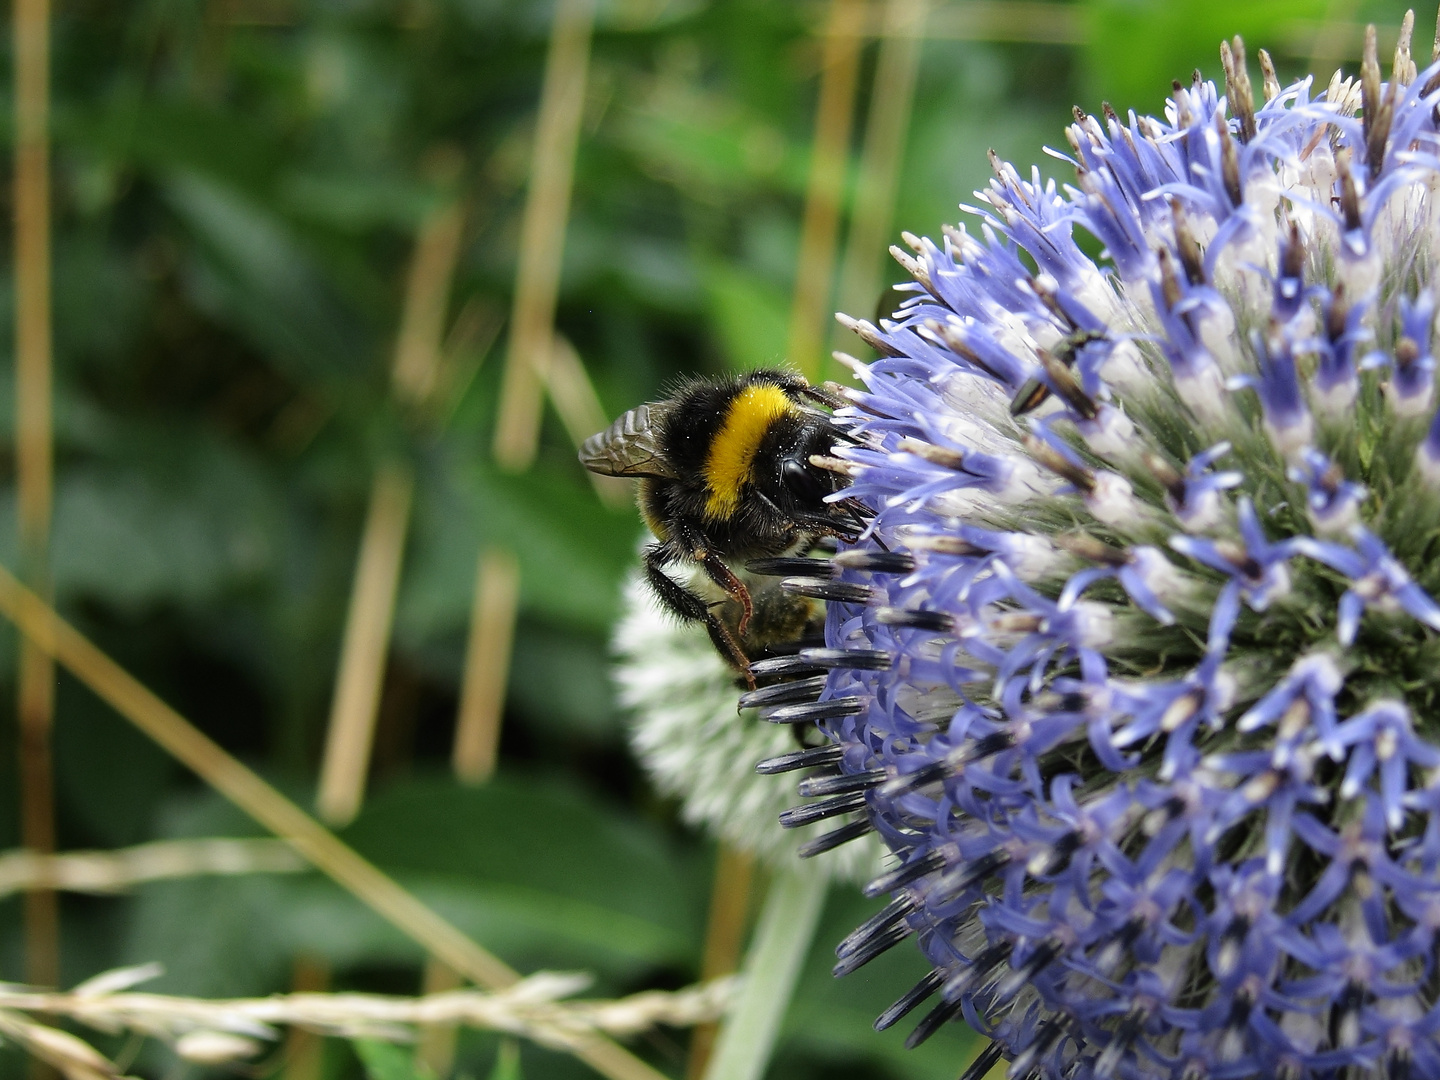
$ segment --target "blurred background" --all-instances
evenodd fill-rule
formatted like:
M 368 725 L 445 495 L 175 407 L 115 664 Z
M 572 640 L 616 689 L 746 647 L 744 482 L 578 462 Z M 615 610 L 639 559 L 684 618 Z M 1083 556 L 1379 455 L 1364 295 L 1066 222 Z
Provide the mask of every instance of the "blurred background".
M 1072 173 L 1041 148 L 1060 145 L 1074 105 L 1159 112 L 1172 78 L 1219 74 L 1218 41 L 1235 32 L 1273 53 L 1283 79 L 1357 64 L 1365 21 L 1378 22 L 1383 59 L 1406 5 L 1355 0 L 812 0 L 53 0 L 16 0 L 4 116 L 17 182 L 3 188 L 15 257 L 0 260 L 0 558 L 140 682 L 509 965 L 595 972 L 600 995 L 678 988 L 734 963 L 709 923 L 717 850 L 653 793 L 631 756 L 607 675 L 607 639 L 641 528 L 625 488 L 596 487 L 575 461 L 574 443 L 679 376 L 787 363 L 822 378 L 831 348 L 866 354 L 832 330 L 834 309 L 874 318 L 900 275 L 884 251 L 905 230 L 936 237 L 989 175 L 986 150 L 1066 182 Z M 456 984 L 422 948 L 333 883 L 265 845 L 236 849 L 240 876 L 194 876 L 195 847 L 139 848 L 155 842 L 268 833 L 6 624 L 0 667 L 0 907 L 0 980 L 70 985 L 117 965 L 162 961 L 157 991 L 207 996 L 354 988 L 407 994 Z M 974 1048 L 959 1026 L 912 1052 L 869 1022 L 927 969 L 908 945 L 839 983 L 828 976 L 832 943 L 880 905 L 835 888 L 768 1074 L 795 1080 L 953 1080 Z M 559 1080 L 599 1075 L 570 1056 L 475 1034 L 421 1048 L 420 1061 L 303 1036 L 231 1075 L 394 1080 L 428 1075 Z M 121 896 L 24 888 L 63 880 L 59 864 L 17 861 L 18 850 L 121 852 L 97 870 Z M 160 1047 L 119 1038 L 97 1043 L 142 1077 L 208 1076 Z M 637 1039 L 630 1049 L 670 1077 L 693 1071 L 687 1030 Z M 742 914 L 766 884 L 760 871 L 729 888 Z M 1428 63 L 1434 11 L 1419 11 L 1416 61 Z M 24 1075 L 24 1054 L 0 1046 L 0 1076 Z M 170 872 L 145 871 L 144 852 L 180 859 Z

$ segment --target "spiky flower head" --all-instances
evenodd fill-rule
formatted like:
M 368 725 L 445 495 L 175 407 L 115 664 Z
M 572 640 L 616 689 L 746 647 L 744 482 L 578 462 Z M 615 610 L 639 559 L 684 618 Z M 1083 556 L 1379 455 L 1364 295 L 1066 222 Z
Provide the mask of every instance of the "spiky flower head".
M 866 794 L 829 800 L 836 817 L 861 812 L 896 858 L 868 890 L 893 901 L 839 948 L 852 961 L 914 936 L 934 970 L 878 1022 L 884 1027 L 924 1003 L 914 1040 L 959 1017 L 996 1040 L 974 1076 L 1003 1056 L 1010 1077 L 1327 1078 L 1440 1077 L 1440 467 L 1433 350 L 1436 261 L 1440 254 L 1440 63 L 1416 75 L 1407 21 L 1389 81 L 1382 81 L 1371 28 L 1360 78 L 1280 88 L 1266 56 L 1257 108 L 1239 40 L 1223 50 L 1226 84 L 1176 84 L 1163 118 L 1077 115 L 1067 134 L 1076 181 L 1060 187 L 994 160 L 995 178 L 979 196 L 978 230 L 947 229 L 940 243 L 910 238 L 908 299 L 881 325 L 848 321 L 881 358 L 855 369 L 865 385 L 839 419 L 855 444 L 835 450 L 874 526 L 831 576 L 827 646 L 854 651 L 855 664 L 831 671 L 820 699 L 838 771 Z

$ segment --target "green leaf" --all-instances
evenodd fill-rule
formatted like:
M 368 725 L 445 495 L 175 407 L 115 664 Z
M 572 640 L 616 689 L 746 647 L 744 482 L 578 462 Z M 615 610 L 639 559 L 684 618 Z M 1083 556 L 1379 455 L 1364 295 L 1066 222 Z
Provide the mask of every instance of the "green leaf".
M 743 963 L 744 980 L 739 996 L 721 1026 L 705 1076 L 707 1080 L 759 1080 L 766 1072 L 813 938 L 827 896 L 829 875 L 812 864 L 778 872 L 771 881 L 754 934 Z
M 360 1059 L 368 1080 L 434 1080 L 434 1073 L 417 1059 L 414 1046 L 407 1044 L 396 1044 L 370 1039 L 353 1039 L 350 1044 Z
M 280 181 L 280 200 L 296 217 L 330 225 L 345 232 L 360 233 L 378 226 L 400 227 L 408 231 L 413 230 L 436 206 L 436 197 L 433 191 L 400 178 L 386 175 L 357 175 L 348 172 L 334 175 L 295 171 Z
M 179 170 L 202 175 L 254 192 L 262 191 L 284 153 L 279 131 L 238 110 L 219 109 L 188 96 L 117 96 L 90 109 L 61 108 L 57 115 L 57 141 L 76 143 L 154 174 L 173 174 Z
M 545 776 L 500 775 L 475 789 L 441 778 L 406 780 L 374 793 L 343 838 L 456 926 L 521 970 L 543 968 L 596 970 L 613 987 L 657 967 L 688 968 L 696 963 L 706 909 L 705 869 L 699 852 L 681 850 L 659 827 Z M 137 890 L 121 963 L 160 960 L 167 970 L 157 989 L 216 997 L 260 993 L 283 983 L 295 954 L 323 957 L 337 972 L 375 964 L 419 965 L 422 948 L 322 876 L 306 874 L 194 879 L 155 883 Z M 172 803 L 165 816 L 167 836 L 234 835 L 240 820 L 216 795 Z
M 561 631 L 528 619 L 518 626 L 508 688 L 511 702 L 537 730 L 551 736 L 578 735 L 590 740 L 622 740 L 625 726 L 615 701 L 611 677 L 611 660 L 605 639 Z M 550 676 L 556 669 L 566 671 L 566 677 L 558 681 Z
M 635 538 L 640 526 L 633 514 L 605 511 L 584 479 L 579 465 L 568 454 L 563 474 L 544 460 L 523 477 L 499 473 L 457 440 L 420 478 L 409 563 L 397 604 L 396 639 L 410 646 L 447 634 L 462 636 L 468 627 L 478 552 L 485 545 L 511 546 L 521 563 L 521 608 L 546 619 L 606 636 L 617 612 L 621 577 L 637 561 Z
M 132 262 L 94 236 L 71 234 L 56 242 L 54 291 L 54 325 L 56 358 L 63 362 L 111 366 L 128 363 L 145 327 L 150 284 L 137 276 Z M 7 317 L 3 333 L 12 333 Z
M 711 319 L 717 328 L 728 364 L 738 369 L 783 366 L 788 331 L 789 293 L 756 274 L 718 262 L 706 264 L 704 280 Z
M 481 787 L 468 788 L 440 779 L 412 780 L 378 793 L 343 836 L 359 850 L 476 929 L 478 940 L 544 957 L 544 963 L 632 968 L 639 964 L 689 963 L 700 939 L 705 907 L 702 868 L 695 856 L 681 853 L 657 832 L 567 785 L 540 776 L 500 775 Z
M 1043 154 L 1043 146 L 1062 140 L 1063 126 L 1071 121 L 1069 104 L 1051 108 L 1029 96 L 1015 95 L 1009 88 L 1014 75 L 1007 67 L 1008 54 L 994 44 L 951 41 L 928 41 L 920 73 L 915 108 L 905 145 L 905 155 L 889 242 L 897 242 L 903 229 L 941 241 L 941 223 L 957 221 L 956 202 L 970 202 L 970 193 L 987 185 L 993 177 L 986 148 L 1015 165 L 1028 178 L 1031 164 L 1040 164 L 1044 172 L 1056 172 Z M 887 286 L 906 277 L 886 251 L 876 251 L 876 265 L 882 267 L 881 279 Z M 887 318 L 904 296 L 887 288 L 882 306 Z M 850 314 L 871 317 L 877 309 L 868 307 Z M 839 347 L 854 352 L 849 340 Z
M 345 310 L 295 236 L 279 216 L 235 190 L 195 173 L 175 174 L 164 187 L 171 205 L 193 234 L 204 257 L 196 263 L 190 284 L 197 302 L 214 316 L 248 337 L 269 359 L 297 377 L 314 379 L 317 375 L 352 372 L 371 359 L 371 347 L 353 314 Z
M 907 1080 L 953 1080 L 982 1040 L 962 1022 L 949 1023 L 922 1045 L 907 1051 L 903 1044 L 910 1029 L 927 1010 L 923 1008 L 892 1030 L 876 1033 L 872 1021 L 930 969 L 911 937 L 843 979 L 837 979 L 829 972 L 834 963 L 834 946 L 883 904 L 862 898 L 853 888 L 839 887 L 833 889 L 805 970 L 786 1019 L 787 1047 L 790 1054 L 849 1064 L 865 1058 L 883 1067 L 888 1075 Z M 787 1075 L 783 1061 L 778 1061 L 769 1075 L 775 1079 Z
M 197 603 L 216 599 L 228 589 L 257 581 L 274 570 L 280 546 L 281 521 L 276 489 L 245 454 L 176 425 L 163 434 L 132 428 L 125 432 L 124 449 L 130 461 L 72 467 L 63 472 L 57 484 L 52 544 L 52 572 L 56 590 L 63 595 L 85 595 L 132 608 L 169 600 Z M 15 507 L 11 493 L 0 496 L 0 558 L 11 559 Z
M 617 238 L 612 221 L 584 213 L 584 207 L 578 209 L 567 228 L 561 285 L 567 295 L 602 288 L 611 280 L 623 287 L 631 301 L 642 304 L 647 308 L 689 313 L 701 305 L 701 283 L 692 253 L 681 241 L 629 232 Z M 620 299 L 612 289 L 606 297 L 607 307 L 618 308 Z
M 494 1066 L 488 1080 L 523 1080 L 521 1065 L 520 1045 L 514 1038 L 505 1038 L 500 1041 Z
M 151 740 L 122 719 L 67 675 L 58 679 L 54 747 L 57 786 L 73 828 L 83 829 L 83 834 L 70 842 L 109 848 L 140 843 L 148 839 L 156 808 L 165 800 L 167 785 L 180 771 L 174 760 Z
M 1159 113 L 1174 79 L 1188 85 L 1194 68 L 1223 84 L 1218 52 L 1220 42 L 1239 34 L 1247 41 L 1253 80 L 1258 87 L 1258 70 L 1254 56 L 1259 47 L 1274 50 L 1290 42 L 1290 30 L 1300 20 L 1322 21 L 1326 16 L 1327 0 L 1178 0 L 1088 0 L 1085 6 L 1086 42 L 1082 53 L 1087 85 L 1086 111 L 1097 111 L 1101 100 L 1110 101 L 1123 116 L 1130 107 L 1144 113 Z
M 621 129 L 621 138 L 654 175 L 710 199 L 736 198 L 757 187 L 772 186 L 798 194 L 803 191 L 807 172 L 806 155 L 765 117 L 752 114 L 734 102 L 692 86 L 669 86 L 629 114 Z

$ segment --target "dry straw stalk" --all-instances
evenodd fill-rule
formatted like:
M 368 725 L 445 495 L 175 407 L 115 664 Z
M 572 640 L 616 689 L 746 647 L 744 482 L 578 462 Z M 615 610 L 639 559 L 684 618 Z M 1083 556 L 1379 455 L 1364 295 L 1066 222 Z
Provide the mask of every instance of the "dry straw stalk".
M 93 692 L 255 820 L 283 838 L 315 866 L 437 958 L 480 985 L 496 990 L 510 986 L 520 980 L 518 973 L 452 925 L 347 845 L 182 717 L 59 616 L 49 605 L 23 586 L 6 570 L 0 567 L 0 612 Z M 611 1080 L 663 1080 L 663 1075 L 613 1042 L 596 1037 L 575 1050 L 575 1054 Z
M 561 1000 L 585 989 L 592 981 L 586 974 L 539 972 L 497 993 L 465 989 L 412 997 L 351 993 L 297 993 L 250 999 L 207 999 L 128 991 L 126 987 L 160 974 L 156 964 L 105 973 L 67 993 L 39 992 L 0 984 L 0 1012 L 64 1018 L 108 1034 L 129 1032 L 175 1042 L 198 1031 L 274 1041 L 283 1027 L 298 1027 L 325 1035 L 414 1042 L 419 1028 L 434 1025 L 457 1025 L 521 1036 L 557 1049 L 574 1050 L 596 1035 L 629 1037 L 658 1025 L 687 1027 L 717 1018 L 733 996 L 734 979 L 722 979 L 672 992 L 650 991 L 615 1000 Z
M 0 854 L 0 898 L 35 888 L 94 894 L 121 893 L 144 882 L 207 875 L 235 875 L 257 873 L 295 873 L 310 869 L 310 865 L 283 840 L 218 838 L 193 840 L 157 841 L 115 851 L 82 851 L 47 856 L 23 849 Z
M 254 999 L 202 999 L 128 991 L 131 986 L 159 974 L 158 964 L 107 972 L 66 993 L 44 993 L 0 984 L 0 1031 L 72 1080 L 108 1080 L 119 1075 L 117 1067 L 76 1036 L 33 1020 L 30 1013 L 66 1019 L 108 1034 L 130 1033 L 164 1040 L 190 1060 L 212 1065 L 253 1057 L 287 1027 L 333 1036 L 413 1043 L 421 1030 L 437 1025 L 464 1026 L 528 1038 L 556 1049 L 578 1051 L 602 1035 L 627 1037 L 660 1025 L 686 1027 L 713 1020 L 725 1011 L 733 995 L 733 980 L 723 979 L 674 992 L 647 992 L 616 1000 L 562 1001 L 590 984 L 588 975 L 540 972 L 496 993 L 460 990 L 410 997 L 347 993 L 299 993 Z

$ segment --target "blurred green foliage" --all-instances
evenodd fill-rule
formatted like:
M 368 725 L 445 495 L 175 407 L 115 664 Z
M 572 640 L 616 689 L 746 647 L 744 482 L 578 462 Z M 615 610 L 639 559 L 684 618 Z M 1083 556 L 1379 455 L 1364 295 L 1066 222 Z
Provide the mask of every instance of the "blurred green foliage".
M 538 464 L 523 478 L 500 474 L 488 458 L 503 347 L 455 347 L 453 392 L 425 417 L 408 414 L 390 398 L 388 370 L 410 252 L 419 222 L 447 199 L 463 200 L 468 220 L 449 313 L 508 311 L 551 4 L 542 0 L 68 0 L 55 10 L 53 88 L 57 479 L 52 561 L 57 602 L 88 634 L 206 731 L 309 804 L 363 515 L 376 463 L 400 454 L 419 478 L 367 807 L 344 837 L 514 966 L 592 969 L 604 994 L 683 984 L 696 978 L 713 854 L 637 774 L 606 677 L 606 637 L 639 529 L 634 513 L 601 507 L 555 418 L 547 417 Z M 751 0 L 600 0 L 557 323 L 577 347 L 612 414 L 646 398 L 677 374 L 782 362 L 811 132 L 823 5 Z M 893 228 L 934 234 L 987 178 L 986 149 L 1068 180 L 1040 147 L 1060 144 L 1072 103 L 1157 110 L 1172 78 L 1217 71 L 1218 38 L 1241 31 L 1253 47 L 1279 41 L 1282 70 L 1299 73 L 1296 21 L 1334 15 L 1396 23 L 1404 4 L 1279 0 L 1096 0 L 1077 4 L 1088 39 L 1082 48 L 940 40 L 925 43 Z M 163 960 L 165 991 L 256 995 L 287 988 L 297 956 L 325 963 L 336 985 L 414 992 L 422 958 L 413 944 L 314 875 L 150 884 L 124 899 L 64 900 L 65 982 L 123 963 Z M 111 847 L 158 837 L 255 834 L 256 829 L 63 675 L 55 735 L 62 848 Z M 950 1080 L 970 1047 L 958 1028 L 907 1054 L 901 1033 L 873 1034 L 868 1022 L 925 969 L 904 947 L 838 984 L 828 976 L 828 946 L 876 906 L 837 888 L 771 1074 L 780 1078 Z M 477 550 L 512 543 L 522 560 L 522 603 L 498 778 L 479 790 L 457 787 L 446 771 Z M 464 1075 L 553 1080 L 589 1075 L 576 1061 L 526 1045 L 515 1062 L 490 1036 L 466 1036 L 457 1066 Z M 409 1057 L 379 1046 L 328 1045 L 326 1077 L 408 1078 Z M 11 270 L 0 268 L 0 436 L 11 437 Z M 19 978 L 20 902 L 0 901 L 0 978 Z M 663 1032 L 637 1049 L 673 1075 L 682 1070 L 684 1037 Z M 0 489 L 0 560 L 15 565 L 13 482 Z M 15 775 L 13 713 L 4 705 L 0 768 Z M 17 843 L 16 806 L 0 798 L 0 847 Z M 146 1052 L 133 1071 L 175 1077 L 165 1052 Z M 13 649 L 0 650 L 4 702 L 13 702 Z M 858 148 L 875 47 L 864 55 Z M 0 1049 L 0 1073 L 16 1075 L 18 1058 Z

